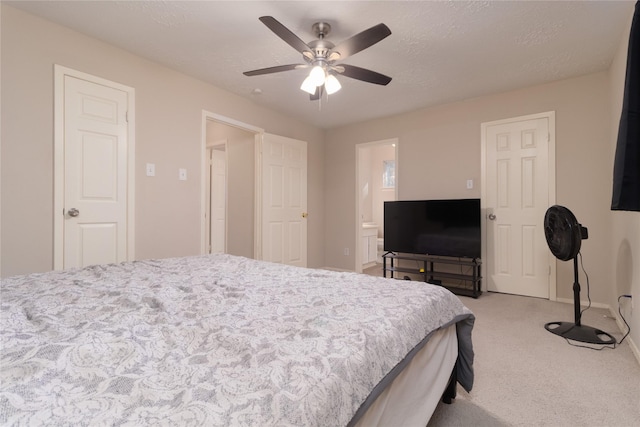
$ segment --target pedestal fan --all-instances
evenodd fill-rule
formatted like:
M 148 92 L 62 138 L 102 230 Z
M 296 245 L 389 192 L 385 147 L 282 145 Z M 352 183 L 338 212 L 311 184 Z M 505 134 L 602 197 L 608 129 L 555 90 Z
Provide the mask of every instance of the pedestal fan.
M 563 261 L 573 259 L 574 269 L 574 282 L 573 286 L 575 322 L 550 322 L 544 325 L 548 331 L 567 339 L 586 343 L 607 345 L 616 344 L 616 340 L 609 334 L 601 330 L 581 324 L 580 297 L 580 287 L 578 273 L 578 256 L 581 246 L 581 241 L 588 238 L 588 230 L 580 224 L 570 210 L 563 206 L 555 205 L 547 210 L 544 220 L 544 232 L 549 247 L 554 256 Z

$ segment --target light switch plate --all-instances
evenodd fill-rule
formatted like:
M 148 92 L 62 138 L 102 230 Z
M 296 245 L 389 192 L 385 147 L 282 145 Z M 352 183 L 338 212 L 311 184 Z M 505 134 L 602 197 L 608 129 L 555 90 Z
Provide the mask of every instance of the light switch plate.
M 187 170 L 184 168 L 180 168 L 179 171 L 179 180 L 187 180 Z
M 155 175 L 155 164 L 151 163 L 147 163 L 146 166 L 146 175 L 150 177 L 156 176 Z

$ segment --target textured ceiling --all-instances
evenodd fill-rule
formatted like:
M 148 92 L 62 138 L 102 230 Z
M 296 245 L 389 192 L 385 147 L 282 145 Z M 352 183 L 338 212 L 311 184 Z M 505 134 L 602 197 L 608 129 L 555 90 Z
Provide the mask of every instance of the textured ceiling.
M 16 7 L 107 42 L 319 127 L 328 128 L 488 94 L 604 70 L 608 68 L 633 10 L 634 2 L 598 1 L 455 1 L 451 2 L 419 1 L 260 1 L 44 1 L 4 2 Z M 394 78 L 388 86 L 378 86 L 340 76 L 342 91 L 314 103 L 299 87 L 306 74 L 304 69 L 247 78 L 241 72 L 266 67 L 303 62 L 301 55 L 274 34 L 257 19 L 264 15 L 273 16 L 307 43 L 314 39 L 312 24 L 319 21 L 328 22 L 333 29 L 327 38 L 335 44 L 383 21 L 393 34 L 372 47 L 346 59 L 345 63 L 373 70 Z

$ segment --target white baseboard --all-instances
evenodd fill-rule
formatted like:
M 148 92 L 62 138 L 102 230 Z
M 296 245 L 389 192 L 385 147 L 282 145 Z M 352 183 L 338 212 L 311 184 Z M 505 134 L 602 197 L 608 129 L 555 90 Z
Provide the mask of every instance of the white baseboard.
M 595 302 L 591 302 L 591 307 L 611 310 L 609 305 Z M 572 299 L 559 298 L 555 301 L 569 304 L 574 304 L 574 300 Z M 585 307 L 589 305 L 589 301 L 581 301 L 581 307 Z
M 627 332 L 627 327 L 624 323 L 619 313 L 611 308 L 609 308 L 610 313 L 615 320 L 618 327 L 623 334 Z M 640 351 L 636 343 L 628 335 L 626 339 L 629 344 L 630 348 L 638 363 L 640 366 Z
M 628 337 L 628 341 L 633 354 L 634 354 L 639 365 L 640 365 L 640 351 L 638 347 L 633 340 Z

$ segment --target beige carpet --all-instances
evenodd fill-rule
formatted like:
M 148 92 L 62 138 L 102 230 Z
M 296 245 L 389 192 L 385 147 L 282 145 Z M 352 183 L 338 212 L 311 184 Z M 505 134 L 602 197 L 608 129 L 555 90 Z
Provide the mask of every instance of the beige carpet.
M 475 385 L 470 395 L 458 387 L 458 396 L 452 405 L 439 404 L 427 427 L 460 426 L 585 426 L 607 426 L 611 427 L 640 426 L 640 367 L 626 341 L 616 349 L 604 349 L 599 351 L 571 346 L 564 339 L 545 330 L 544 323 L 555 321 L 573 321 L 573 305 L 539 299 L 486 292 L 477 299 L 460 297 L 477 317 L 473 335 L 475 358 Z M 582 317 L 582 324 L 598 328 L 611 334 L 619 340 L 622 334 L 607 310 L 590 308 Z
M 616 349 L 604 349 L 599 351 L 571 346 L 564 339 L 545 330 L 544 324 L 551 321 L 573 321 L 573 305 L 538 299 L 485 292 L 479 299 L 460 297 L 477 316 L 473 337 L 476 356 L 474 365 L 476 376 L 474 388 L 469 395 L 460 389 L 454 405 L 439 404 L 428 427 L 447 426 L 640 426 L 640 367 L 626 341 Z M 622 335 L 607 310 L 591 308 L 583 314 L 582 324 L 598 328 L 611 334 L 619 340 Z

